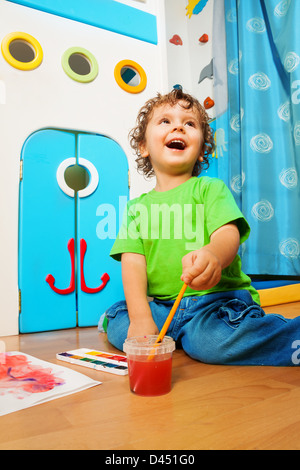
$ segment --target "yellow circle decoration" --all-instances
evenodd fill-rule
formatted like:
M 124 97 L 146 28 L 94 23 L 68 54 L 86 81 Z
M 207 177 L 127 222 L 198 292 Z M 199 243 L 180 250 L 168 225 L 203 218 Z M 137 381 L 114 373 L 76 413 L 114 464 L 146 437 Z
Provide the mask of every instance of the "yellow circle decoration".
M 37 40 L 32 36 L 26 33 L 22 32 L 14 32 L 5 36 L 1 44 L 1 48 L 2 54 L 6 61 L 12 66 L 17 69 L 25 71 L 32 70 L 36 68 L 41 64 L 43 57 L 43 51 L 41 46 Z M 19 60 L 14 57 L 11 52 L 12 46 L 17 43 L 17 44 L 22 45 L 22 43 L 32 49 L 34 57 L 32 60 Z
M 116 81 L 121 88 L 126 91 L 130 93 L 138 93 L 142 92 L 145 88 L 147 84 L 147 77 L 145 72 L 143 68 L 137 63 L 131 60 L 121 60 L 116 66 L 114 72 L 114 76 Z M 140 79 L 139 84 L 135 86 L 133 85 L 129 85 L 122 77 L 122 69 L 130 69 L 137 73 Z

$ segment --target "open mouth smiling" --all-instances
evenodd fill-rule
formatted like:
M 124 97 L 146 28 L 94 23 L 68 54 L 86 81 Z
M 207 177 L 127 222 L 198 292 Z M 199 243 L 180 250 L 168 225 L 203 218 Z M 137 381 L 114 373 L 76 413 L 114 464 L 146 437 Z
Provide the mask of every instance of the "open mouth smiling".
M 170 149 L 183 150 L 186 148 L 186 145 L 184 141 L 179 139 L 174 139 L 172 140 L 165 145 Z

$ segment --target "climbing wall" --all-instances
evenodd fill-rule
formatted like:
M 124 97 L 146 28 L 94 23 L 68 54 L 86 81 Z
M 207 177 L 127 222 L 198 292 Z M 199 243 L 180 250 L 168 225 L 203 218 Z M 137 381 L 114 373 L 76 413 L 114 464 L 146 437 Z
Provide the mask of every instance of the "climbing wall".
M 166 20 L 167 71 L 169 88 L 179 85 L 196 97 L 206 108 L 210 117 L 214 118 L 213 84 L 212 41 L 213 15 L 213 0 L 165 0 Z
M 166 41 L 167 79 L 169 88 L 174 87 L 181 87 L 187 92 L 195 96 L 206 109 L 210 120 L 210 125 L 215 133 L 215 123 L 216 109 L 214 95 L 214 84 L 215 82 L 213 60 L 213 22 L 214 0 L 165 0 L 165 9 L 166 23 L 165 27 Z M 218 176 L 218 166 L 217 153 L 215 153 L 211 159 L 209 168 L 202 171 L 202 175 L 205 175 L 214 177 Z

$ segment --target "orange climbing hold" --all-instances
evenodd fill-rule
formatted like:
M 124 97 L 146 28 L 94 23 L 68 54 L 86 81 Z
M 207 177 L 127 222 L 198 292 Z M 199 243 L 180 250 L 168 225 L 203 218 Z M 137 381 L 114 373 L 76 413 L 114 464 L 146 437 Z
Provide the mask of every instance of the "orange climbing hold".
M 169 41 L 171 43 L 175 45 L 183 45 L 182 39 L 181 39 L 179 35 L 175 34 Z
M 199 39 L 200 42 L 203 43 L 207 43 L 209 40 L 209 38 L 207 34 L 203 34 Z
M 205 109 L 209 109 L 212 108 L 215 104 L 214 100 L 213 100 L 209 97 L 207 97 L 204 102 L 204 105 Z

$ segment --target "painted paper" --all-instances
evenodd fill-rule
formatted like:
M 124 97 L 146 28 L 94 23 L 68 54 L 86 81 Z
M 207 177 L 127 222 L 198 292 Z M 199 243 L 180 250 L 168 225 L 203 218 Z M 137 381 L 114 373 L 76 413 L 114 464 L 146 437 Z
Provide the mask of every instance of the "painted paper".
M 64 396 L 81 391 L 101 383 L 73 370 L 44 361 L 20 352 L 8 352 L 4 353 L 0 353 L 0 416 L 39 404 Z

